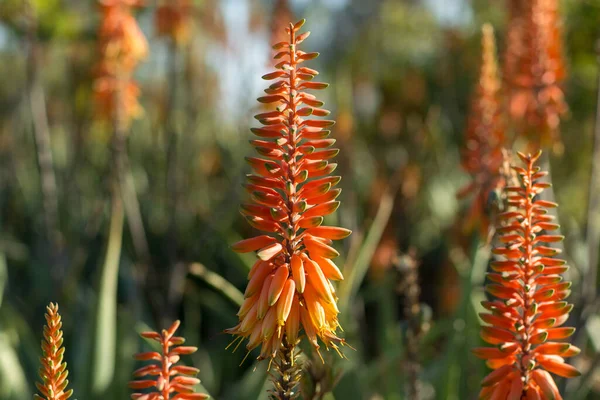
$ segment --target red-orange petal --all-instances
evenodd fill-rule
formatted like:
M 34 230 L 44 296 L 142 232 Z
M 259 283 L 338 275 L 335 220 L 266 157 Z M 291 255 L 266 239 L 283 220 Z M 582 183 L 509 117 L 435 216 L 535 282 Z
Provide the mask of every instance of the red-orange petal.
M 306 277 L 302 259 L 296 254 L 294 254 L 291 259 L 292 276 L 295 282 L 296 291 L 303 294 L 306 282 Z
M 293 279 L 287 279 L 280 297 L 277 304 L 277 320 L 278 324 L 283 326 L 288 318 L 292 307 L 293 300 L 295 296 L 295 283 Z
M 289 269 L 287 264 L 284 264 L 277 269 L 274 275 L 273 279 L 270 284 L 268 295 L 268 302 L 269 306 L 273 306 L 278 300 L 280 296 L 284 289 L 284 285 L 285 285 L 289 275 Z
M 307 233 L 311 235 L 333 240 L 340 240 L 345 238 L 349 236 L 352 232 L 351 230 L 343 228 L 338 227 L 322 226 L 317 227 L 313 228 L 307 230 Z
M 261 249 L 257 254 L 260 259 L 264 261 L 269 261 L 282 251 L 283 247 L 280 243 L 273 243 Z
M 538 356 L 537 359 L 538 363 L 545 369 L 550 372 L 565 378 L 571 378 L 576 377 L 582 374 L 574 367 L 568 364 L 556 360 L 548 357 Z
M 308 238 L 305 238 L 303 241 L 304 244 L 311 256 L 329 258 L 334 258 L 339 256 L 339 253 L 333 248 L 316 240 Z
M 262 235 L 253 238 L 242 240 L 238 242 L 231 246 L 234 251 L 242 253 L 255 251 L 276 242 L 276 239 L 270 236 L 266 235 Z

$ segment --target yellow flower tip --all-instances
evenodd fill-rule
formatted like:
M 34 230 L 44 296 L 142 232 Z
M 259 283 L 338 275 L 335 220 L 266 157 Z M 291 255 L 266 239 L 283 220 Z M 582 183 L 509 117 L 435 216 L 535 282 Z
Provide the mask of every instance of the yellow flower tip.
M 72 396 L 73 390 L 67 390 L 68 382 L 66 378 L 68 375 L 67 365 L 63 360 L 65 348 L 62 347 L 63 339 L 61 316 L 58 312 L 59 307 L 57 303 L 50 303 L 46 308 L 46 315 L 45 313 L 46 325 L 43 329 L 43 339 L 41 347 L 43 355 L 40 359 L 41 365 L 39 373 L 42 383 L 36 383 L 36 386 L 43 396 L 35 395 L 39 398 L 47 400 L 54 400 L 58 399 L 65 400 Z

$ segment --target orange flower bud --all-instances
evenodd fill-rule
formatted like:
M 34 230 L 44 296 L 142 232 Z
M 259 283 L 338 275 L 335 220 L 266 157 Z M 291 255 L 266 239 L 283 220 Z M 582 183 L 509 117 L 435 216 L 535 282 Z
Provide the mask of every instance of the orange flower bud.
M 293 279 L 287 279 L 280 298 L 279 298 L 277 306 L 277 323 L 282 326 L 284 325 L 290 313 L 295 293 L 295 283 Z

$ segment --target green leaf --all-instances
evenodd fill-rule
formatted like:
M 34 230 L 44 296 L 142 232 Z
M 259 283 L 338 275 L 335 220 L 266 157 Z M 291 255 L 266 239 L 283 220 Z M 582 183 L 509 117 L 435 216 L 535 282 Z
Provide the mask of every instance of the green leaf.
M 0 331 L 0 398 L 7 400 L 16 400 L 26 398 L 31 398 L 31 393 L 29 390 L 29 385 L 25 376 L 25 373 L 20 363 L 19 358 L 15 350 L 10 344 L 7 335 Z
M 595 354 L 600 354 L 600 316 L 596 315 L 591 315 L 588 320 L 585 326 L 588 335 L 591 343 L 594 349 Z
M 343 271 L 346 279 L 340 282 L 339 289 L 339 299 L 340 309 L 344 312 L 351 303 L 367 273 L 373 257 L 386 227 L 393 210 L 395 193 L 397 189 L 397 185 L 391 185 L 382 196 L 377 213 L 368 231 L 363 243 L 355 260 L 351 266 L 347 264 Z
M 266 369 L 268 362 L 256 362 L 253 366 L 249 368 L 240 381 L 236 384 L 231 386 L 231 389 L 226 391 L 226 392 L 222 399 L 227 400 L 261 400 L 267 398 L 266 393 L 272 383 L 267 378 Z
M 100 272 L 98 296 L 94 313 L 94 327 L 92 331 L 91 352 L 91 375 L 88 380 L 90 389 L 89 394 L 94 399 L 106 398 L 106 394 L 114 379 L 116 355 L 117 329 L 117 295 L 118 273 L 121 255 L 124 217 L 123 206 L 118 189 L 113 194 L 109 236 L 104 263 Z
M 239 307 L 241 306 L 244 300 L 244 295 L 234 286 L 228 281 L 216 272 L 210 270 L 200 263 L 192 263 L 189 268 L 190 274 L 201 279 L 211 286 L 234 304 Z
M 4 289 L 8 280 L 8 274 L 6 262 L 6 258 L 4 254 L 0 252 L 0 308 L 2 307 L 2 303 L 4 291 Z

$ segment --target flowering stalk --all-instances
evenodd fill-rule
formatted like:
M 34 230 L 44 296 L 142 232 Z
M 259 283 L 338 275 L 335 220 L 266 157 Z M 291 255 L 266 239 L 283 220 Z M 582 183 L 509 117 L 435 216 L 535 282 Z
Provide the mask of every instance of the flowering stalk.
M 136 370 L 133 375 L 137 378 L 149 376 L 153 379 L 142 379 L 129 382 L 129 387 L 136 390 L 154 388 L 152 393 L 133 393 L 130 398 L 140 400 L 166 400 L 170 399 L 185 400 L 199 400 L 208 399 L 208 395 L 201 393 L 194 393 L 194 385 L 200 384 L 200 380 L 195 377 L 200 371 L 196 368 L 180 365 L 176 365 L 179 361 L 181 355 L 188 355 L 197 351 L 197 347 L 187 346 L 181 346 L 186 340 L 182 337 L 173 336 L 180 325 L 180 321 L 175 321 L 170 328 L 159 333 L 155 332 L 142 332 L 141 337 L 157 341 L 161 347 L 161 352 L 147 352 L 136 354 L 135 359 L 143 361 L 152 361 L 156 362 Z
M 473 97 L 465 139 L 465 148 L 462 153 L 462 168 L 471 175 L 472 179 L 470 183 L 459 191 L 459 197 L 474 195 L 474 199 L 466 219 L 465 227 L 470 230 L 479 222 L 482 236 L 487 236 L 489 228 L 492 223 L 491 217 L 494 204 L 499 198 L 496 194 L 501 191 L 506 182 L 501 170 L 504 161 L 503 148 L 505 141 L 504 126 L 502 122 L 499 94 L 500 90 L 500 82 L 496 57 L 496 47 L 493 28 L 488 23 L 482 26 L 482 52 L 483 56 L 478 85 Z
M 526 168 L 513 167 L 519 176 L 521 184 L 515 187 L 507 187 L 508 204 L 513 208 L 499 216 L 501 223 L 498 227 L 500 246 L 494 249 L 493 253 L 503 258 L 492 263 L 493 272 L 487 274 L 491 282 L 485 289 L 498 299 L 481 303 L 488 311 L 479 315 L 487 325 L 482 327 L 481 333 L 482 339 L 494 347 L 476 348 L 473 353 L 487 361 L 487 365 L 494 370 L 482 382 L 481 399 L 552 399 L 557 400 L 562 398 L 550 373 L 565 377 L 579 376 L 579 372 L 573 367 L 565 363 L 564 358 L 576 355 L 581 351 L 571 344 L 559 341 L 567 338 L 574 332 L 574 328 L 561 327 L 567 320 L 572 307 L 565 300 L 570 293 L 571 282 L 564 282 L 561 276 L 568 268 L 564 261 L 553 257 L 560 251 L 546 244 L 561 241 L 564 237 L 547 233 L 559 228 L 548 213 L 547 208 L 557 207 L 555 203 L 539 199 L 539 194 L 551 184 L 539 181 L 547 174 L 534 164 L 542 152 L 538 152 L 535 156 L 518 153 Z
M 149 263 L 149 252 L 139 204 L 127 166 L 128 161 L 126 147 L 127 130 L 132 120 L 142 115 L 142 109 L 138 101 L 139 89 L 133 80 L 133 74 L 139 62 L 147 56 L 148 44 L 132 13 L 132 8 L 142 6 L 142 0 L 99 0 L 102 16 L 98 34 L 99 40 L 100 60 L 97 67 L 98 75 L 94 86 L 97 116 L 113 124 L 114 130 L 112 138 L 113 156 L 113 180 L 112 184 L 114 208 L 118 207 L 117 203 L 123 201 L 135 249 L 143 263 Z
M 568 111 L 561 85 L 567 75 L 563 58 L 562 35 L 562 26 L 557 0 L 532 0 L 528 2 L 511 0 L 511 20 L 509 24 L 508 42 L 505 67 L 505 77 L 509 91 L 509 109 L 511 117 L 517 121 L 517 130 L 528 138 L 534 146 L 545 146 L 556 145 L 559 141 L 559 127 L 561 117 Z
M 66 390 L 69 382 L 67 379 L 68 374 L 67 365 L 63 360 L 65 349 L 63 346 L 63 337 L 61 317 L 58 311 L 58 305 L 54 303 L 50 303 L 47 307 L 45 316 L 47 324 L 44 327 L 44 339 L 41 344 L 43 356 L 40 360 L 42 365 L 38 373 L 43 383 L 35 383 L 42 396 L 34 395 L 34 399 L 55 400 L 65 400 L 72 396 L 73 389 Z
M 526 24 L 526 18 L 527 16 L 526 9 L 529 3 L 528 1 L 516 0 L 507 0 L 507 11 L 508 17 L 506 33 L 506 48 L 503 59 L 503 67 L 502 74 L 506 84 L 509 94 L 512 87 L 512 81 L 518 76 L 520 69 L 523 65 L 522 61 L 526 50 L 523 40 Z
M 132 79 L 132 74 L 140 60 L 146 57 L 148 50 L 148 44 L 134 17 L 131 13 L 131 8 L 141 6 L 140 0 L 99 0 L 102 13 L 101 25 L 98 34 L 101 57 L 98 67 L 98 76 L 95 83 L 95 97 L 99 116 L 115 122 L 118 129 L 123 129 L 128 126 L 131 119 L 141 115 L 141 107 L 137 99 L 140 90 Z
M 240 323 L 227 331 L 242 341 L 248 339 L 247 350 L 262 346 L 258 359 L 275 358 L 280 351 L 293 352 L 302 328 L 310 344 L 319 352 L 318 339 L 336 350 L 345 342 L 335 334 L 339 326 L 337 300 L 331 281 L 344 279 L 341 272 L 331 260 L 340 254 L 331 246 L 332 241 L 347 237 L 351 232 L 345 228 L 321 226 L 325 216 L 334 212 L 339 206 L 337 198 L 341 190 L 334 188 L 342 178 L 330 175 L 337 165 L 328 161 L 337 155 L 338 150 L 330 148 L 336 140 L 327 139 L 334 121 L 308 118 L 327 116 L 330 112 L 322 108 L 324 104 L 306 90 L 327 88 L 328 84 L 311 81 L 319 72 L 300 64 L 317 57 L 319 53 L 307 53 L 297 48 L 310 33 L 297 34 L 305 20 L 285 28 L 289 39 L 274 44 L 273 48 L 280 51 L 274 59 L 284 59 L 275 66 L 276 71 L 265 75 L 262 79 L 278 81 L 265 90 L 267 96 L 259 98 L 259 102 L 276 106 L 274 111 L 265 112 L 255 116 L 265 127 L 251 129 L 260 139 L 251 141 L 261 156 L 246 158 L 255 173 L 248 176 L 246 188 L 251 194 L 252 203 L 242 205 L 241 211 L 251 225 L 266 234 L 236 243 L 232 248 L 238 252 L 257 252 L 259 258 L 250 271 L 244 302 L 238 314 Z M 281 398 L 293 398 L 282 392 Z

